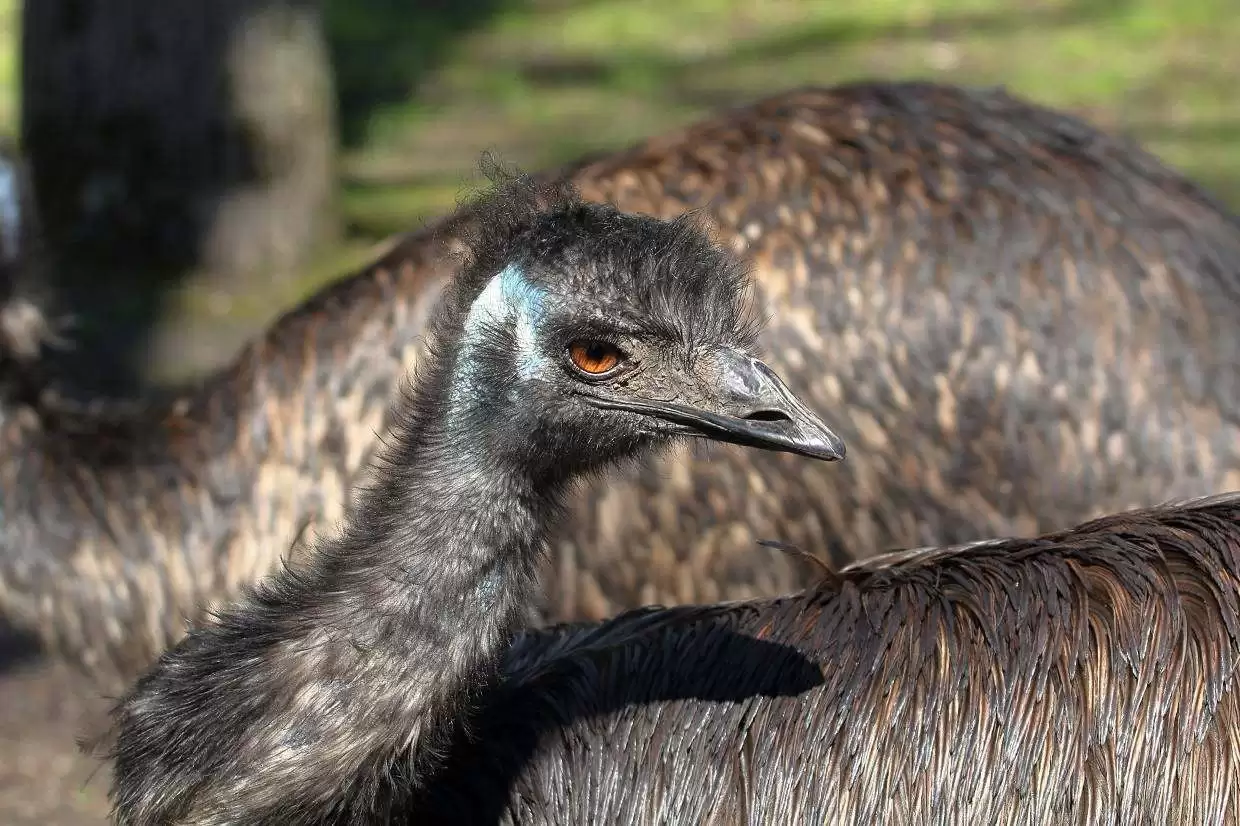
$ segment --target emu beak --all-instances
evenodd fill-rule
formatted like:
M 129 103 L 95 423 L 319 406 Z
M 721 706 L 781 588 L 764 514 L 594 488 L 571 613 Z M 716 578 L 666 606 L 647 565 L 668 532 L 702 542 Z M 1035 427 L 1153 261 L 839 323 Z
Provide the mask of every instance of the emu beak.
M 653 417 L 677 425 L 684 434 L 773 451 L 788 452 L 825 461 L 842 460 L 846 453 L 844 442 L 790 390 L 773 370 L 761 361 L 737 350 L 721 351 L 707 378 L 717 390 L 717 401 L 699 406 L 666 401 L 595 397 L 591 400 L 600 407 L 625 410 Z

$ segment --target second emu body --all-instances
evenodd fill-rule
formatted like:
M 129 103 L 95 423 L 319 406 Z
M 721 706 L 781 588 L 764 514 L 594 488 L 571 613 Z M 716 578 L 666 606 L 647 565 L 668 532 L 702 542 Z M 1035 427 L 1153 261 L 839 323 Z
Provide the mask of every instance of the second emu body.
M 912 84 L 872 83 L 789 92 L 564 171 L 587 198 L 666 218 L 700 208 L 724 242 L 753 261 L 762 308 L 775 319 L 762 337 L 763 353 L 799 395 L 838 416 L 838 430 L 857 455 L 837 470 L 729 449 L 704 458 L 684 451 L 632 471 L 618 484 L 582 494 L 551 550 L 545 618 L 599 618 L 632 606 L 778 594 L 804 585 L 805 565 L 753 545 L 756 538 L 775 537 L 829 554 L 836 565 L 883 548 L 956 542 L 1066 527 L 1097 513 L 1240 487 L 1240 225 L 1215 201 L 1152 157 L 1072 119 L 997 92 Z M 428 310 L 453 266 L 449 253 L 474 219 L 466 209 L 406 238 L 369 270 L 322 293 L 285 317 L 194 391 L 138 413 L 105 414 L 55 405 L 7 405 L 0 416 L 0 610 L 114 688 L 140 671 L 203 610 L 271 571 L 296 538 L 329 529 L 343 517 L 348 491 L 387 425 L 385 417 L 406 369 L 418 359 Z
M 427 823 L 631 826 L 716 823 L 779 824 L 959 823 L 1004 826 L 1230 824 L 1240 819 L 1240 707 L 1235 682 L 1240 656 L 1240 495 L 1114 516 L 1055 535 L 906 552 L 866 562 L 785 599 L 641 610 L 604 623 L 545 629 L 508 642 L 534 592 L 535 561 L 573 481 L 680 436 L 694 435 L 827 459 L 843 457 L 840 441 L 761 363 L 751 358 L 732 265 L 687 228 L 583 206 L 554 191 L 517 188 L 486 208 L 479 250 L 448 292 L 412 392 L 343 531 L 186 636 L 117 707 L 113 800 L 121 826 L 372 826 Z

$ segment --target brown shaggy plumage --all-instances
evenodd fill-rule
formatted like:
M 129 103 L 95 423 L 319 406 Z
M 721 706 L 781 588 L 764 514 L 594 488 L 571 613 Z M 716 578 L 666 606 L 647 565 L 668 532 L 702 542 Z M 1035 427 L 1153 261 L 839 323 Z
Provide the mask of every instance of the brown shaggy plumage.
M 753 261 L 761 305 L 774 320 L 761 339 L 766 358 L 810 404 L 829 411 L 855 455 L 838 469 L 727 448 L 704 455 L 681 451 L 576 499 L 573 518 L 553 545 L 542 615 L 552 619 L 598 619 L 637 605 L 773 595 L 803 587 L 814 569 L 752 544 L 767 536 L 807 547 L 838 565 L 878 550 L 1058 529 L 1103 512 L 1240 487 L 1240 225 L 1218 202 L 1147 154 L 1078 121 L 994 90 L 971 90 L 917 83 L 863 83 L 787 92 L 564 171 L 588 198 L 667 218 L 699 208 L 724 242 Z M 0 412 L 0 609 L 115 690 L 178 638 L 207 602 L 227 599 L 337 524 L 407 368 L 418 360 L 428 312 L 473 219 L 465 210 L 404 238 L 382 260 L 290 313 L 193 392 L 135 413 L 10 404 Z

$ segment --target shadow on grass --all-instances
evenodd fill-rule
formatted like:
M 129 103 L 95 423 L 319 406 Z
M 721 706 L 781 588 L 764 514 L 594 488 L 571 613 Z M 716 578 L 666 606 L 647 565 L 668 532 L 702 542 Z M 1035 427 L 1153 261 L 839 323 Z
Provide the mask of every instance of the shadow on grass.
M 388 106 L 407 104 L 416 97 L 421 81 L 450 55 L 454 44 L 463 36 L 487 23 L 495 15 L 520 0 L 418 0 L 325 0 L 325 31 L 335 74 L 342 146 L 353 148 L 364 142 L 370 116 Z
M 1128 10 L 1132 0 L 1082 0 L 1065 6 L 936 15 L 927 21 L 873 21 L 851 17 L 787 28 L 771 37 L 746 39 L 724 50 L 693 56 L 672 55 L 663 50 L 618 49 L 601 42 L 598 53 L 545 54 L 517 43 L 492 53 L 471 54 L 471 68 L 490 77 L 518 77 L 518 93 L 534 100 L 576 90 L 609 91 L 639 97 L 652 108 L 678 112 L 697 112 L 741 105 L 782 90 L 771 69 L 808 55 L 825 55 L 858 44 L 890 45 L 978 35 L 1000 36 L 1014 32 L 1045 31 L 1110 20 Z M 422 187 L 443 188 L 444 177 L 419 167 L 418 173 L 354 182 L 350 203 L 363 208 L 352 211 L 351 230 L 361 235 L 397 229 L 412 211 L 424 217 Z M 495 135 L 506 153 L 524 148 L 541 159 L 538 166 L 571 163 L 581 155 L 599 156 L 614 151 L 636 139 L 630 132 L 620 139 L 604 130 L 550 132 L 540 136 Z M 534 0 L 535 13 L 593 6 L 601 0 Z M 460 170 L 447 170 L 448 180 L 459 184 Z M 755 74 L 762 78 L 757 84 L 745 78 Z
M 998 36 L 1034 30 L 1050 30 L 1097 22 L 1121 15 L 1133 0 L 1081 0 L 1056 8 L 1035 7 L 1012 10 L 946 14 L 925 21 L 874 22 L 862 20 L 844 20 L 799 27 L 796 31 L 740 44 L 726 52 L 691 58 L 671 57 L 662 52 L 611 52 L 604 56 L 530 56 L 483 65 L 492 72 L 518 75 L 533 86 L 544 88 L 563 86 L 623 86 L 631 83 L 635 74 L 650 80 L 642 86 L 673 104 L 697 106 L 725 106 L 740 103 L 730 90 L 704 90 L 692 88 L 684 82 L 686 76 L 787 61 L 801 55 L 862 44 L 878 45 L 957 38 L 972 35 Z

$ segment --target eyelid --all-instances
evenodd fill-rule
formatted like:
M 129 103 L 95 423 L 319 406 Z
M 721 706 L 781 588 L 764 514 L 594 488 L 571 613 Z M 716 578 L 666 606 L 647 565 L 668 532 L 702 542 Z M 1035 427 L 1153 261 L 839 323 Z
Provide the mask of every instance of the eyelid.
M 585 320 L 584 324 L 578 323 L 573 326 L 571 339 L 580 339 L 589 338 L 607 341 L 623 348 L 623 342 L 642 338 L 643 332 L 641 327 L 627 323 L 625 319 L 610 315 L 598 314 Z

